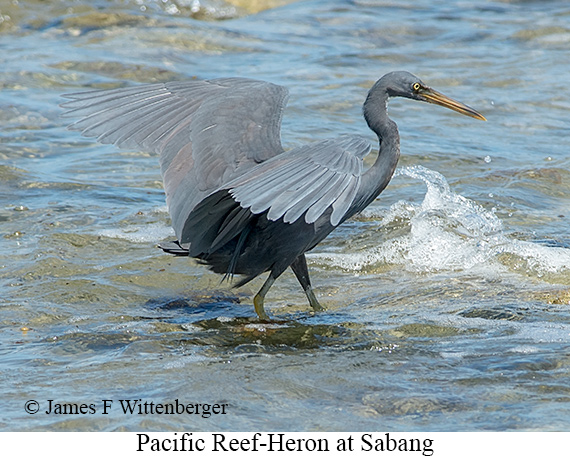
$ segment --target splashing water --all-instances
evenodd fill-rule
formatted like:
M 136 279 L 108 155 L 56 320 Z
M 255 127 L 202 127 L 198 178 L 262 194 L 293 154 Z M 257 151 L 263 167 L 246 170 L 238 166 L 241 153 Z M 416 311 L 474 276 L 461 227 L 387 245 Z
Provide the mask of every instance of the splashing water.
M 397 218 L 409 218 L 410 232 L 408 236 L 388 241 L 381 248 L 385 256 L 385 261 L 392 263 L 399 263 L 399 258 L 416 269 L 427 271 L 468 269 L 486 262 L 506 245 L 507 241 L 503 234 L 503 225 L 493 212 L 488 211 L 475 203 L 451 191 L 447 182 L 441 174 L 421 166 L 402 168 L 397 174 L 421 180 L 427 185 L 427 191 L 421 205 L 412 206 L 408 203 L 399 202 L 391 207 L 382 223 L 386 224 Z
M 570 249 L 546 246 L 530 242 L 510 239 L 505 233 L 502 221 L 491 211 L 452 191 L 444 176 L 439 173 L 421 166 L 412 166 L 398 169 L 395 176 L 403 176 L 423 181 L 428 188 L 421 205 L 401 200 L 393 205 L 384 213 L 380 223 L 382 227 L 393 225 L 406 228 L 405 232 L 395 229 L 396 235 L 377 246 L 357 253 L 322 253 L 312 255 L 316 259 L 321 259 L 348 270 L 360 271 L 379 263 L 399 264 L 410 270 L 420 272 L 461 271 L 489 267 L 494 271 L 503 270 L 505 266 L 518 270 L 515 265 L 524 264 L 527 272 L 539 277 L 546 273 L 557 273 L 570 270 Z

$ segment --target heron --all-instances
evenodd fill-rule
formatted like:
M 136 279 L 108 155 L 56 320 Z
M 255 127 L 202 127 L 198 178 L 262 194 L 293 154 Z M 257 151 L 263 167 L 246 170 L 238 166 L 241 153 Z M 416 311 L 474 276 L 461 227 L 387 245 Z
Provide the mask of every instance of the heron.
M 363 106 L 363 115 L 368 126 L 378 137 L 379 147 L 375 161 L 366 171 L 362 161 L 373 147 L 363 136 L 347 134 L 284 150 L 281 141 L 281 119 L 288 97 L 288 89 L 269 82 L 238 77 L 145 84 L 131 87 L 66 94 L 65 116 L 78 118 L 69 128 L 105 144 L 156 153 L 159 158 L 167 205 L 177 240 L 158 244 L 166 253 L 194 258 L 225 278 L 241 277 L 234 287 L 243 286 L 263 273 L 270 272 L 252 301 L 259 320 L 269 320 L 263 304 L 269 289 L 289 266 L 292 270 L 314 311 L 324 310 L 313 291 L 305 254 L 316 246 L 341 224 L 370 205 L 388 185 L 396 168 L 400 154 L 400 138 L 396 123 L 388 117 L 387 104 L 390 98 L 400 97 L 439 105 L 476 119 L 487 120 L 478 111 L 427 86 L 421 79 L 406 71 L 396 71 L 383 75 L 369 90 Z

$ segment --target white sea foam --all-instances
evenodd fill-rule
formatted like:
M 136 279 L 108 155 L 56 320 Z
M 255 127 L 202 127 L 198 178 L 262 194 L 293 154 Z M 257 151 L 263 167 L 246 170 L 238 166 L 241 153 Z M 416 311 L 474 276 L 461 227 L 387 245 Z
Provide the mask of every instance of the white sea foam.
M 401 264 L 409 270 L 429 272 L 467 270 L 482 267 L 502 268 L 498 256 L 506 252 L 526 262 L 527 268 L 535 270 L 537 274 L 559 272 L 570 269 L 570 249 L 552 247 L 514 239 L 506 235 L 502 222 L 495 213 L 452 191 L 443 175 L 421 166 L 400 168 L 395 174 L 423 181 L 426 185 L 427 191 L 421 204 L 399 201 L 389 208 L 382 218 L 380 225 L 384 226 L 391 223 L 407 224 L 409 230 L 374 247 L 355 253 L 319 253 L 311 256 L 345 269 L 358 271 L 379 263 Z
M 139 226 L 130 226 L 122 228 L 104 229 L 99 231 L 98 235 L 113 238 L 125 239 L 132 242 L 139 243 L 157 242 L 166 238 L 175 236 L 172 228 L 162 223 L 153 223 Z

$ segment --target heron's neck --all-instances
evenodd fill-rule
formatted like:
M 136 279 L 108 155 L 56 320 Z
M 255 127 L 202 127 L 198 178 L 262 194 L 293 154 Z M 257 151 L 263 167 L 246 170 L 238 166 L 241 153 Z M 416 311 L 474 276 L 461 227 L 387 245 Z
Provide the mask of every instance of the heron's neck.
M 385 188 L 388 184 L 394 172 L 398 162 L 400 154 L 400 146 L 399 135 L 396 123 L 391 120 L 387 114 L 387 93 L 374 96 L 369 95 L 364 105 L 364 116 L 370 128 L 377 134 L 379 141 L 379 151 L 375 162 L 370 169 L 363 174 L 360 189 L 366 190 L 366 195 L 362 195 L 364 207 L 371 203 Z

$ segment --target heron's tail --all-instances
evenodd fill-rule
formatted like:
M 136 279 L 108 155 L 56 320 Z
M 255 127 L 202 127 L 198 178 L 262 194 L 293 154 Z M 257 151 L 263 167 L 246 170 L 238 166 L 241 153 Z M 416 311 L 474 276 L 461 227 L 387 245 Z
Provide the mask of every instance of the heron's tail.
M 158 247 L 162 249 L 164 252 L 178 256 L 189 256 L 189 249 L 180 244 L 180 242 L 176 240 L 177 241 L 169 241 L 162 243 L 158 244 Z
M 232 280 L 234 275 L 233 270 L 237 261 L 237 255 L 234 254 L 230 260 L 228 270 L 225 272 L 221 270 L 222 266 L 227 265 L 225 257 L 222 257 L 223 262 L 219 264 L 220 268 L 217 268 L 218 264 L 216 262 L 212 263 L 212 259 L 209 255 L 204 258 L 198 256 L 196 259 L 198 263 L 209 265 L 211 270 L 220 274 L 224 274 L 222 281 L 227 280 Z M 177 240 L 175 241 L 168 241 L 158 244 L 158 247 L 162 249 L 165 252 L 177 256 L 189 256 L 189 244 L 182 244 Z M 246 284 L 259 275 L 261 273 L 257 272 L 253 274 L 250 274 L 233 285 L 233 287 L 240 287 Z M 250 231 L 246 229 L 246 234 L 241 236 L 240 239 L 245 238 Z M 238 242 L 240 251 L 243 243 Z

